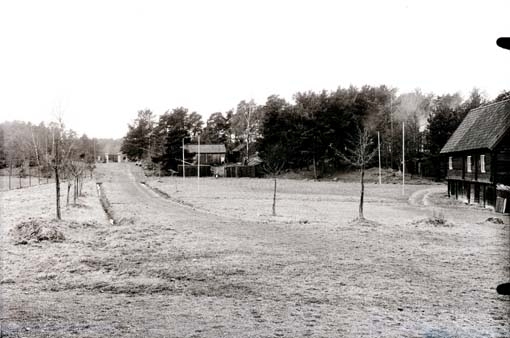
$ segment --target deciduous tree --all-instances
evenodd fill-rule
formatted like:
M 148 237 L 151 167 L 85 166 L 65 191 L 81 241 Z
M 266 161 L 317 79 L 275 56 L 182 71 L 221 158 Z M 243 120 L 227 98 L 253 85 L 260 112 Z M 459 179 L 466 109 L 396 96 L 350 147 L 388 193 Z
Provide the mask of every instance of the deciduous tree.
M 377 152 L 377 150 L 373 145 L 373 141 L 368 130 L 364 128 L 362 129 L 358 128 L 356 138 L 355 140 L 348 142 L 349 144 L 343 152 L 335 148 L 335 152 L 343 161 L 360 170 L 360 186 L 361 184 L 360 194 L 359 211 L 358 218 L 363 221 L 364 217 L 364 177 L 366 168 Z

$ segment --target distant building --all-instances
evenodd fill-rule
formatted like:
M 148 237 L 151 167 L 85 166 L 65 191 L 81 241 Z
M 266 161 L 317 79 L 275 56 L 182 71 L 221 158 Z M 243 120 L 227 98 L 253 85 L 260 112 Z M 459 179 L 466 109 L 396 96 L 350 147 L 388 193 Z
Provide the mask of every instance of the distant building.
M 509 192 L 510 188 L 510 99 L 477 108 L 470 111 L 442 149 L 441 154 L 447 156 L 447 169 L 448 191 L 449 196 L 470 203 L 474 203 L 495 208 L 499 212 L 510 212 Z
M 232 162 L 235 162 L 242 163 L 246 158 L 245 154 L 247 147 L 246 143 L 242 143 L 232 149 L 231 154 L 232 154 L 231 159 Z
M 114 154 L 112 153 L 107 153 L 101 154 L 97 156 L 96 162 L 103 163 L 114 163 L 127 162 L 127 160 L 128 160 L 126 155 L 120 152 Z
M 264 174 L 263 163 L 262 159 L 257 154 L 253 154 L 244 164 L 235 163 L 237 164 L 229 164 L 225 166 L 222 176 L 231 177 L 262 177 Z
M 188 144 L 184 145 L 184 149 L 191 155 L 193 156 L 193 163 L 198 163 L 198 154 L 200 151 L 200 165 L 219 165 L 225 163 L 226 149 L 224 144 L 201 144 L 200 147 L 196 144 Z

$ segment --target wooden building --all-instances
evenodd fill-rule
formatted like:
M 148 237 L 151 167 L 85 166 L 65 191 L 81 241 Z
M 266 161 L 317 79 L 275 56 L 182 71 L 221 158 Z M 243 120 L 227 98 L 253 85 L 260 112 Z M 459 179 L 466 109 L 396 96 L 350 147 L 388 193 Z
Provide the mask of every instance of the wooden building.
M 442 149 L 441 154 L 447 157 L 447 170 L 448 192 L 449 196 L 466 202 L 495 208 L 498 212 L 509 212 L 510 208 L 505 191 L 510 184 L 510 99 L 476 108 L 470 111 Z
M 262 159 L 257 155 L 249 157 L 251 158 L 245 163 L 247 165 L 235 164 L 226 165 L 222 176 L 229 177 L 262 177 L 265 173 L 262 165 L 263 163 Z
M 97 156 L 96 162 L 103 163 L 116 163 L 127 162 L 128 160 L 126 155 L 120 152 L 116 153 L 107 153 L 101 154 Z
M 188 144 L 184 145 L 184 149 L 192 156 L 192 160 L 194 163 L 198 163 L 198 153 L 200 149 L 200 164 L 207 165 L 219 165 L 225 163 L 226 149 L 224 144 L 201 144 L 200 147 L 196 144 Z

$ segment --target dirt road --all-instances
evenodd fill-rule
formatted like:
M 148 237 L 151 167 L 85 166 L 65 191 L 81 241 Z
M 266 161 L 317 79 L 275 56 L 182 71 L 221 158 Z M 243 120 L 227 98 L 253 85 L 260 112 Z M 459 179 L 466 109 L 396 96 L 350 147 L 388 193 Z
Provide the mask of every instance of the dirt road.
M 140 183 L 142 175 L 129 165 L 101 166 L 98 178 L 111 205 L 116 225 L 110 225 L 104 218 L 90 226 L 67 227 L 65 242 L 15 245 L 4 236 L 2 294 L 2 331 L 4 335 L 18 337 L 433 337 L 508 337 L 508 299 L 496 294 L 495 286 L 508 277 L 508 227 L 488 224 L 474 224 L 470 226 L 438 227 L 424 225 L 390 224 L 363 226 L 348 224 L 347 220 L 329 225 L 261 223 L 236 220 L 194 210 L 165 199 Z M 93 181 L 87 184 L 89 211 L 95 215 L 99 207 Z M 7 227 L 14 227 L 15 219 L 8 219 Z

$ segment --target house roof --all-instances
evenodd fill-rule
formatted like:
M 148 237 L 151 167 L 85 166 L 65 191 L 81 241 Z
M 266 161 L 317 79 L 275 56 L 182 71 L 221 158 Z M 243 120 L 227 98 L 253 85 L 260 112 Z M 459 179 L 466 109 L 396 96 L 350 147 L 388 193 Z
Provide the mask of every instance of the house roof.
M 478 149 L 486 149 L 493 150 L 498 144 L 510 129 L 510 100 L 505 100 L 477 108 L 470 111 L 466 116 L 462 122 L 449 139 L 441 151 L 442 154 L 446 153 L 459 152 Z
M 226 149 L 224 144 L 201 144 L 200 147 L 200 153 L 211 153 L 217 154 L 220 153 L 226 153 Z M 198 145 L 196 144 L 188 144 L 184 146 L 184 149 L 191 153 L 198 153 Z

